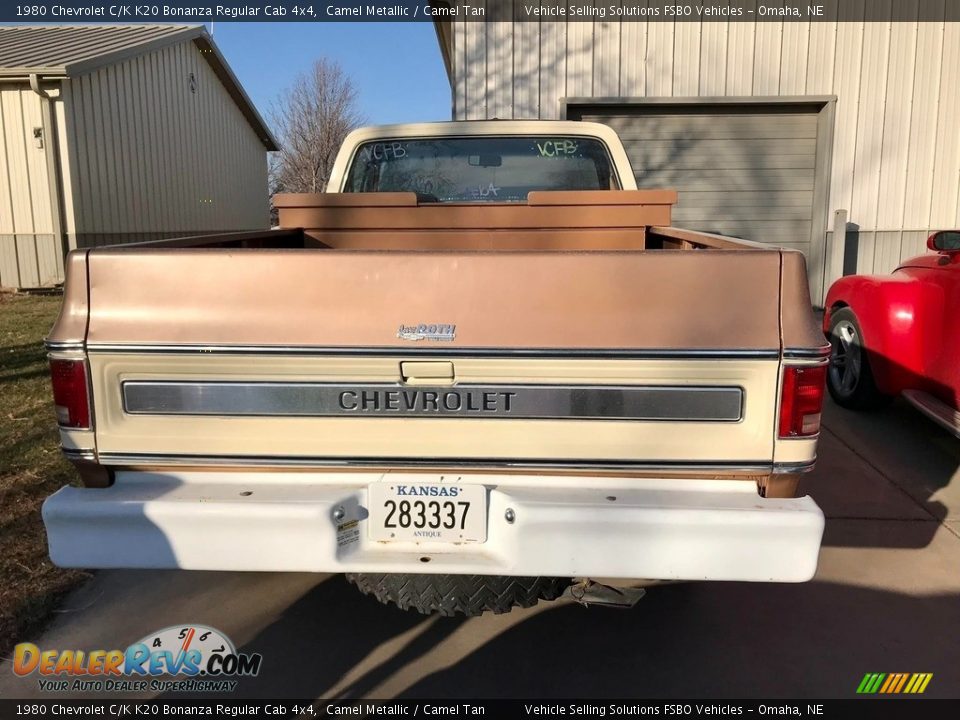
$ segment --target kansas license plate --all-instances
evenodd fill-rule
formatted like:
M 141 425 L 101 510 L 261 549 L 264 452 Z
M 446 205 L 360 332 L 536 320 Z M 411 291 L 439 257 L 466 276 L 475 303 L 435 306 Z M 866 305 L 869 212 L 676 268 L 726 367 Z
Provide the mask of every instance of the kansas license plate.
M 485 487 L 481 485 L 407 483 L 378 482 L 368 485 L 369 537 L 374 540 L 392 542 L 401 541 L 456 543 L 477 543 L 486 541 L 487 509 L 487 496 Z

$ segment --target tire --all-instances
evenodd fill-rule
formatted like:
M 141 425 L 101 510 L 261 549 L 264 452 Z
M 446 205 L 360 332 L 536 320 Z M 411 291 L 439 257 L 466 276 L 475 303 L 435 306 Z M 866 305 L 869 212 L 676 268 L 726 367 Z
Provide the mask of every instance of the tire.
M 393 603 L 403 610 L 415 610 L 423 614 L 429 614 L 478 616 L 487 611 L 499 614 L 510 612 L 514 606 L 531 607 L 541 600 L 553 600 L 560 596 L 570 584 L 570 579 L 549 577 L 521 577 L 437 574 L 349 574 L 345 577 L 362 592 L 373 596 L 384 604 Z
M 879 391 L 875 383 L 869 360 L 869 353 L 865 346 L 861 329 L 855 313 L 849 308 L 845 307 L 834 312 L 831 316 L 829 338 L 831 345 L 830 363 L 827 374 L 827 386 L 831 396 L 838 405 L 852 410 L 867 410 L 878 409 L 891 401 L 892 397 Z

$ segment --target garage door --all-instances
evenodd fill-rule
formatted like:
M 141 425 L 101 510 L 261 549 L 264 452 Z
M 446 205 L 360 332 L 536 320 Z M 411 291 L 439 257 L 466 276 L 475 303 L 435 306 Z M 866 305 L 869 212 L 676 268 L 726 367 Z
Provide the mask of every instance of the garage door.
M 807 254 L 812 277 L 821 272 L 822 247 L 810 246 L 814 229 L 822 230 L 823 218 L 814 218 L 815 199 L 823 181 L 817 165 L 818 104 L 756 105 L 664 105 L 655 103 L 630 105 L 568 106 L 568 117 L 608 124 L 622 137 L 640 188 L 675 188 L 680 195 L 673 217 L 674 225 L 800 249 Z M 823 232 L 818 232 L 818 243 L 822 245 Z

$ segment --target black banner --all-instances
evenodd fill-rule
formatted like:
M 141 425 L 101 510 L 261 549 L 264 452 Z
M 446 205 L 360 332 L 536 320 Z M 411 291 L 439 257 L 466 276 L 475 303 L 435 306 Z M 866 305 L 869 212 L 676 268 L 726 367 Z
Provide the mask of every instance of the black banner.
M 125 2 L 117 0 L 0 0 L 0 22 L 59 23 L 82 22 L 177 23 L 220 22 L 340 22 L 386 21 L 411 22 L 455 21 L 479 22 L 494 21 L 534 22 L 551 21 L 700 22 L 765 22 L 960 21 L 960 3 L 955 0 L 757 0 L 318 0 L 255 0 L 217 2 L 208 0 L 167 0 L 163 2 Z
M 367 718 L 381 717 L 428 718 L 611 718 L 768 717 L 904 719 L 955 718 L 960 712 L 960 700 L 866 698 L 839 700 L 466 700 L 439 699 L 435 700 L 214 700 L 210 699 L 141 701 L 120 699 L 112 700 L 0 700 L 0 718 L 92 717 L 119 718 L 155 717 L 286 718 L 336 717 Z

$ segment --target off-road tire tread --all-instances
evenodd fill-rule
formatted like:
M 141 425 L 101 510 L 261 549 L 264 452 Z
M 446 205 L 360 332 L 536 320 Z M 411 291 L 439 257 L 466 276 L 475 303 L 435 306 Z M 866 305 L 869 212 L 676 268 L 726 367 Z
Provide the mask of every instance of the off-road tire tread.
M 413 610 L 425 614 L 478 616 L 488 611 L 498 614 L 510 612 L 513 607 L 531 607 L 541 600 L 557 599 L 570 584 L 568 578 L 542 577 L 520 577 L 437 574 L 349 574 L 345 577 L 362 592 L 373 596 L 384 604 L 392 603 L 405 610 Z

